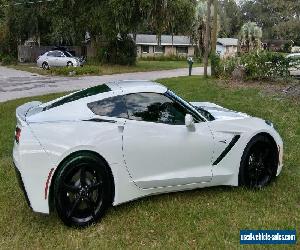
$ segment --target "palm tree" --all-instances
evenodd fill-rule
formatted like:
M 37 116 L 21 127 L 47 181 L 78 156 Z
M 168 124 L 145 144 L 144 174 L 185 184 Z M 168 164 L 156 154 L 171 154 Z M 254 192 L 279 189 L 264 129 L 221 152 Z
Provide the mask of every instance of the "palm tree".
M 257 50 L 261 49 L 261 43 L 262 33 L 262 29 L 254 22 L 248 22 L 243 25 L 241 29 L 241 46 L 244 46 L 248 52 L 252 50 Z

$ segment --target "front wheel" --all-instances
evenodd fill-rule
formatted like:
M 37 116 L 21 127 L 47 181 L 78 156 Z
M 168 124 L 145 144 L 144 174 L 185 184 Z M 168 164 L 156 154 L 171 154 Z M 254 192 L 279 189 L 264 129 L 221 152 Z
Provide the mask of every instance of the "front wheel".
M 82 154 L 76 155 L 64 163 L 55 181 L 54 190 L 56 208 L 59 216 L 67 226 L 84 227 L 98 221 L 104 214 L 107 208 L 111 203 L 112 185 L 111 187 L 110 178 L 106 164 L 99 157 L 88 153 L 83 155 Z
M 47 62 L 43 62 L 42 64 L 42 68 L 45 70 L 48 70 L 49 68 L 49 64 Z
M 275 178 L 277 170 L 278 162 L 278 155 L 277 148 L 271 140 L 267 137 L 263 135 L 258 135 L 253 137 L 246 147 L 243 154 L 240 167 L 239 178 L 239 184 L 251 188 L 261 188 L 267 185 Z
M 73 67 L 73 63 L 72 62 L 68 62 L 67 65 L 67 67 Z

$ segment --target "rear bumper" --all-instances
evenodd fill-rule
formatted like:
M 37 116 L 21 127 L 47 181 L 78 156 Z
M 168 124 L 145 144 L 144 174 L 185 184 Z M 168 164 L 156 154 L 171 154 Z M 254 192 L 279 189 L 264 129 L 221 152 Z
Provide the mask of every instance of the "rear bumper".
M 21 174 L 17 167 L 16 166 L 14 162 L 14 167 L 15 171 L 19 186 L 23 193 L 25 197 L 25 199 L 29 207 L 32 209 L 27 193 L 23 182 Z

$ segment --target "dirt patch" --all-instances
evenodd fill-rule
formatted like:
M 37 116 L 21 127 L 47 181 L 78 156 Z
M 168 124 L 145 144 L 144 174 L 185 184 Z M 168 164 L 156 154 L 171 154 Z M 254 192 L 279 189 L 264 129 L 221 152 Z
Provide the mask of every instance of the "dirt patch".
M 219 85 L 225 86 L 229 88 L 253 88 L 261 90 L 263 94 L 265 94 L 279 97 L 280 98 L 287 98 L 295 100 L 296 102 L 300 102 L 300 80 L 298 79 L 293 79 L 287 82 L 278 82 L 256 81 L 245 81 L 223 80 L 219 80 L 217 81 Z
M 289 86 L 283 90 L 283 93 L 289 96 L 296 97 L 296 98 L 300 98 L 300 83 L 297 84 Z

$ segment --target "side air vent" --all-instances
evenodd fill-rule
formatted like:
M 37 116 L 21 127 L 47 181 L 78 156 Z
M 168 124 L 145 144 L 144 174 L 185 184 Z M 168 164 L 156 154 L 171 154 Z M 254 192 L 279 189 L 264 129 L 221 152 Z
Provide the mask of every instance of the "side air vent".
M 217 165 L 228 153 L 233 147 L 239 139 L 240 137 L 240 135 L 235 135 L 228 145 L 220 155 L 215 161 L 213 164 L 213 165 Z

